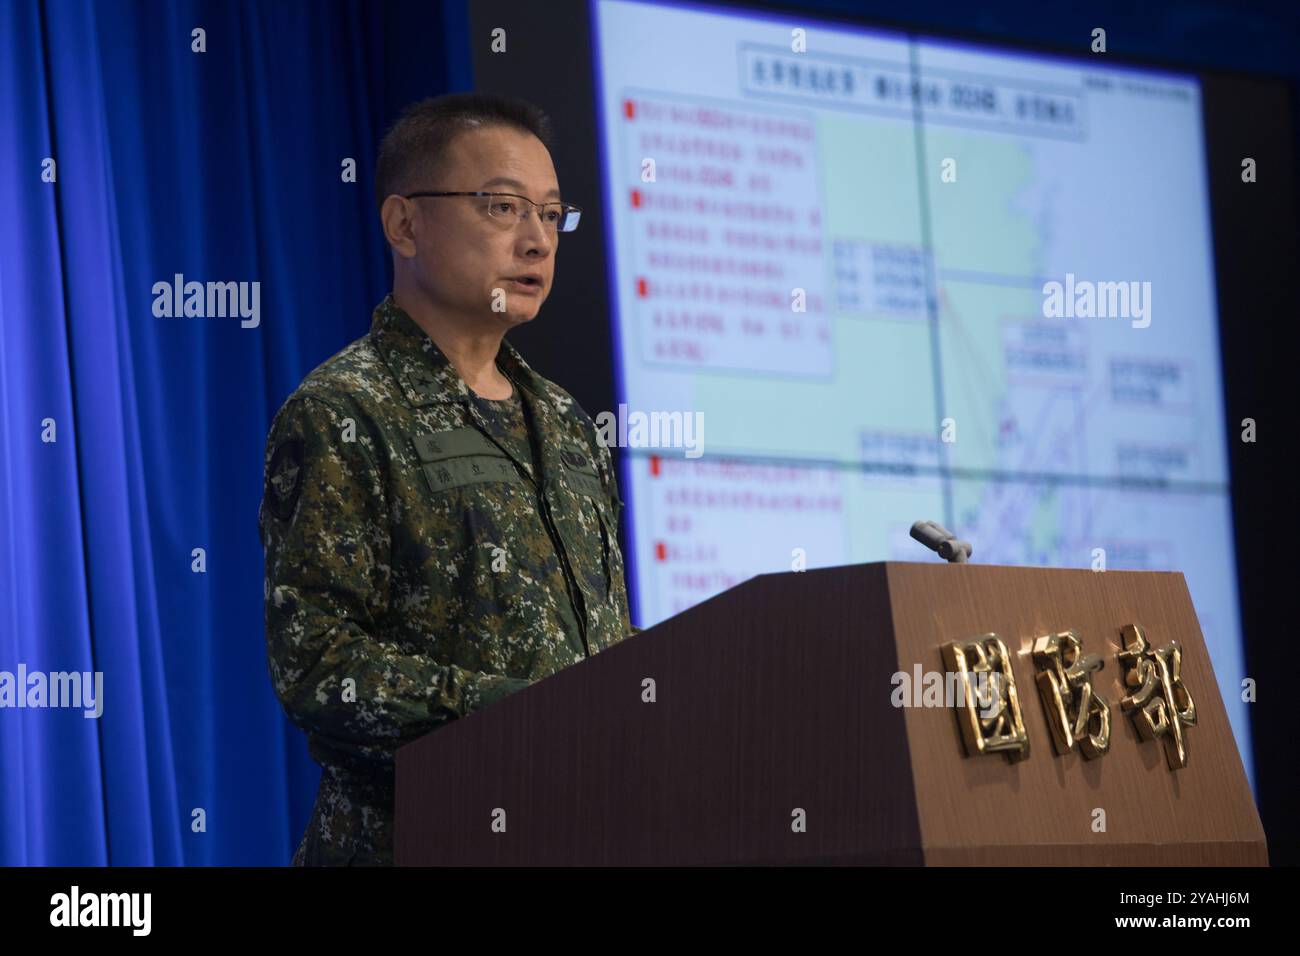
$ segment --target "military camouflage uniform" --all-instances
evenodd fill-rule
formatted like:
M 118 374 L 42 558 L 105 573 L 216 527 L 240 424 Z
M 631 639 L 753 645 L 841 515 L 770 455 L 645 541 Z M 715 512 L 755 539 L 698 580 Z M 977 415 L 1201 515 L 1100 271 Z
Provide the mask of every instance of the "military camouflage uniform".
M 632 633 L 617 528 L 621 503 L 608 450 L 598 442 L 593 421 L 565 391 L 532 371 L 511 345 L 503 340 L 496 362 L 514 384 L 518 402 L 487 403 L 472 392 L 434 344 L 389 295 L 375 310 L 370 332 L 313 370 L 277 413 L 268 438 L 260 529 L 265 552 L 265 623 L 273 688 L 293 722 L 307 733 L 310 752 L 323 769 L 319 792 L 295 864 L 392 864 L 395 748 L 602 650 Z

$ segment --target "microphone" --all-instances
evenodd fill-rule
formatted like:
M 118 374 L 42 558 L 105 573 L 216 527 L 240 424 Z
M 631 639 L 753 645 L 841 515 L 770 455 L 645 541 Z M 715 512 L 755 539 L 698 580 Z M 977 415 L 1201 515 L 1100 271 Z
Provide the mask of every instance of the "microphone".
M 916 521 L 910 529 L 911 537 L 937 553 L 951 563 L 966 563 L 974 550 L 969 542 L 959 540 L 950 532 L 934 521 Z

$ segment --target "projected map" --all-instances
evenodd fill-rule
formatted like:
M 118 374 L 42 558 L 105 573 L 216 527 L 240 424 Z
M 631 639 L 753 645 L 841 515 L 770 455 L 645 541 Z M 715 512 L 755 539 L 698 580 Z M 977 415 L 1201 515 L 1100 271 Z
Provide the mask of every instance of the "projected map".
M 638 623 L 650 626 L 758 573 L 878 560 L 931 558 L 906 532 L 917 518 L 936 519 L 971 542 L 981 563 L 1181 571 L 1185 574 L 1250 775 L 1228 473 L 1199 85 L 1194 77 L 1106 66 L 707 8 L 595 0 L 598 89 L 621 395 L 630 410 L 703 412 L 704 455 L 694 459 L 673 448 L 629 448 L 623 484 L 631 520 L 629 575 Z M 1057 283 L 1069 312 L 1050 312 L 1046 287 Z

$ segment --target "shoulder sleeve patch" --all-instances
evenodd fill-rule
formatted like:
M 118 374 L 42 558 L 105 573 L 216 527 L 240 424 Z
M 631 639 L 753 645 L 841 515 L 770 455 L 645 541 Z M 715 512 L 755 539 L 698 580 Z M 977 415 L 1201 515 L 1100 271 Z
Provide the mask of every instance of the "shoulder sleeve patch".
M 280 520 L 288 520 L 292 517 L 300 494 L 303 481 L 303 468 L 304 442 L 299 438 L 290 438 L 281 442 L 274 450 L 267 471 L 267 485 L 264 498 L 272 514 Z

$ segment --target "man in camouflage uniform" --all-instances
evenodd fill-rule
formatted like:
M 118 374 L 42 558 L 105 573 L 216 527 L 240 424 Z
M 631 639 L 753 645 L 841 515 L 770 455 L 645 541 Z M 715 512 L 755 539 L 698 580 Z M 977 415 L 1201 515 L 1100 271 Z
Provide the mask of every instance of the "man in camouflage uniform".
M 605 648 L 632 634 L 617 529 L 621 505 L 609 451 L 598 440 L 594 423 L 566 391 L 534 372 L 501 335 L 536 314 L 553 275 L 557 220 L 542 218 L 548 208 L 501 202 L 489 212 L 481 197 L 408 197 L 419 189 L 475 191 L 497 173 L 535 195 L 557 194 L 541 116 L 525 104 L 474 94 L 417 103 L 386 137 L 376 174 L 381 213 L 395 264 L 394 291 L 374 310 L 370 331 L 311 372 L 276 414 L 266 448 L 264 497 L 258 519 L 266 557 L 265 612 L 269 665 L 275 692 L 322 767 L 320 790 L 294 864 L 392 864 L 392 859 L 395 749 Z M 520 289 L 509 277 L 535 273 L 542 289 Z M 489 295 L 505 303 L 504 312 L 489 308 Z

